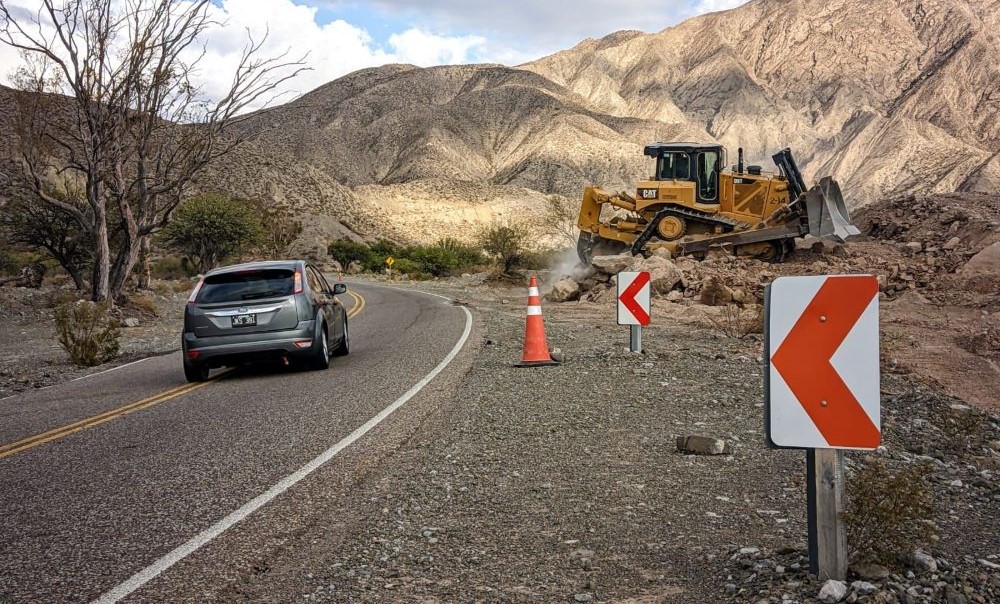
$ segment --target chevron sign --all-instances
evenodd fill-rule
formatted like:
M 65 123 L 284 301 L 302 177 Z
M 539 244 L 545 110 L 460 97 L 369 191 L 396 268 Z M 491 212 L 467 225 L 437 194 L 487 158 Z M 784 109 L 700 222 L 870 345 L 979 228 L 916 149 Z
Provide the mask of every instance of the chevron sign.
M 766 316 L 765 342 L 768 350 L 769 366 L 765 375 L 767 437 L 771 446 L 789 448 L 875 449 L 880 443 L 880 402 L 878 284 L 875 276 L 805 276 L 777 278 L 768 288 L 766 296 Z

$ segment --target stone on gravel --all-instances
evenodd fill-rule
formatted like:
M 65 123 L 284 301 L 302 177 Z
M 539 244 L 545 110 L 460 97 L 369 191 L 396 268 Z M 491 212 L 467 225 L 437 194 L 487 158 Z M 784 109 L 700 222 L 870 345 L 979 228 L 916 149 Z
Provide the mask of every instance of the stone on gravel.
M 598 272 L 607 275 L 614 275 L 625 270 L 630 266 L 635 259 L 632 254 L 628 252 L 616 255 L 596 256 L 592 259 L 591 264 Z
M 695 435 L 683 436 L 677 438 L 677 447 L 679 451 L 687 453 L 706 455 L 717 455 L 732 454 L 731 446 L 724 440 L 710 437 Z
M 851 583 L 851 588 L 853 592 L 860 596 L 864 596 L 873 593 L 877 590 L 877 586 L 872 583 L 865 581 L 855 581 Z
M 935 559 L 928 554 L 918 549 L 912 556 L 912 562 L 915 569 L 920 572 L 932 573 L 937 572 L 937 564 Z
M 574 595 L 574 600 L 577 602 L 589 602 L 593 600 L 593 595 L 588 593 L 579 593 Z
M 575 280 L 570 277 L 565 277 L 554 284 L 551 291 L 547 294 L 547 299 L 553 302 L 565 302 L 579 299 L 581 292 L 580 284 Z
M 843 600 L 847 593 L 847 586 L 845 582 L 837 580 L 829 579 L 822 587 L 817 597 L 822 602 L 826 604 L 834 604 Z
M 660 256 L 653 256 L 634 263 L 628 268 L 637 271 L 648 271 L 650 275 L 650 285 L 652 293 L 662 295 L 674 290 L 676 286 L 682 282 L 683 276 L 680 271 L 671 260 Z
M 122 322 L 123 326 L 129 328 L 134 328 L 139 326 L 140 322 L 138 318 L 132 317 L 126 317 Z
M 881 565 L 873 563 L 857 563 L 851 566 L 851 570 L 860 577 L 864 579 L 880 580 L 889 577 L 891 573 L 889 569 Z
M 734 300 L 734 291 L 726 285 L 716 276 L 711 276 L 704 284 L 700 296 L 700 302 L 705 305 L 712 306 L 725 306 L 731 304 Z
M 961 238 L 957 237 L 953 237 L 943 244 L 942 249 L 950 251 L 955 249 L 959 246 L 961 242 Z

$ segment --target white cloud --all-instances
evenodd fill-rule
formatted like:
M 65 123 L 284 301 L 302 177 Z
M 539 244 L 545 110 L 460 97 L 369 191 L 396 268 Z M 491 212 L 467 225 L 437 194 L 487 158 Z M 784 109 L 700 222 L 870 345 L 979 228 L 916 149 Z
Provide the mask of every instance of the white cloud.
M 415 28 L 411 28 L 400 34 L 392 34 L 387 43 L 393 48 L 395 56 L 402 62 L 411 63 L 423 67 L 435 65 L 463 63 L 468 62 L 471 51 L 485 44 L 486 39 L 479 36 L 448 37 L 432 34 Z
M 578 0 L 571 7 L 564 2 L 540 2 L 536 0 L 509 0 L 505 2 L 469 2 L 465 0 L 369 0 L 366 4 L 392 13 L 403 30 L 389 36 L 384 46 L 376 43 L 365 29 L 340 19 L 321 25 L 317 21 L 318 4 L 334 6 L 358 0 L 313 0 L 314 6 L 297 5 L 291 0 L 222 0 L 211 5 L 212 18 L 222 24 L 204 34 L 205 55 L 199 64 L 198 81 L 208 97 L 217 99 L 227 88 L 249 34 L 256 40 L 268 36 L 261 55 L 276 56 L 288 50 L 290 58 L 305 56 L 309 70 L 281 86 L 284 101 L 358 69 L 392 63 L 410 63 L 422 66 L 476 62 L 486 62 L 516 65 L 573 45 L 586 37 L 602 36 L 622 28 L 657 31 L 695 14 L 739 5 L 743 0 L 667 0 L 655 3 L 623 3 L 618 0 Z M 20 61 L 16 50 L 0 43 L 0 79 L 6 83 Z M 22 16 L 36 13 L 40 0 L 4 0 L 5 5 L 18 9 Z

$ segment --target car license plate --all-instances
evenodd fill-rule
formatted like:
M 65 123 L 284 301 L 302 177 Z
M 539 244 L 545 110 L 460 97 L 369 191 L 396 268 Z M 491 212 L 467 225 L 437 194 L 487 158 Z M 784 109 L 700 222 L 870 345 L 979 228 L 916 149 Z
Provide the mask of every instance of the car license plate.
M 248 314 L 246 315 L 239 315 L 231 317 L 232 327 L 241 327 L 256 326 L 257 322 L 257 314 Z

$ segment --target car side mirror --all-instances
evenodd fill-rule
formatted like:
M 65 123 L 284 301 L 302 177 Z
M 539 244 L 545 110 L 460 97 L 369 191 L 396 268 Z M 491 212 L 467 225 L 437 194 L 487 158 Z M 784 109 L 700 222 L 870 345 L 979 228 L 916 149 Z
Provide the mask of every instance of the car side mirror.
M 333 287 L 333 294 L 336 295 L 345 293 L 347 290 L 347 286 L 342 283 L 336 283 Z

